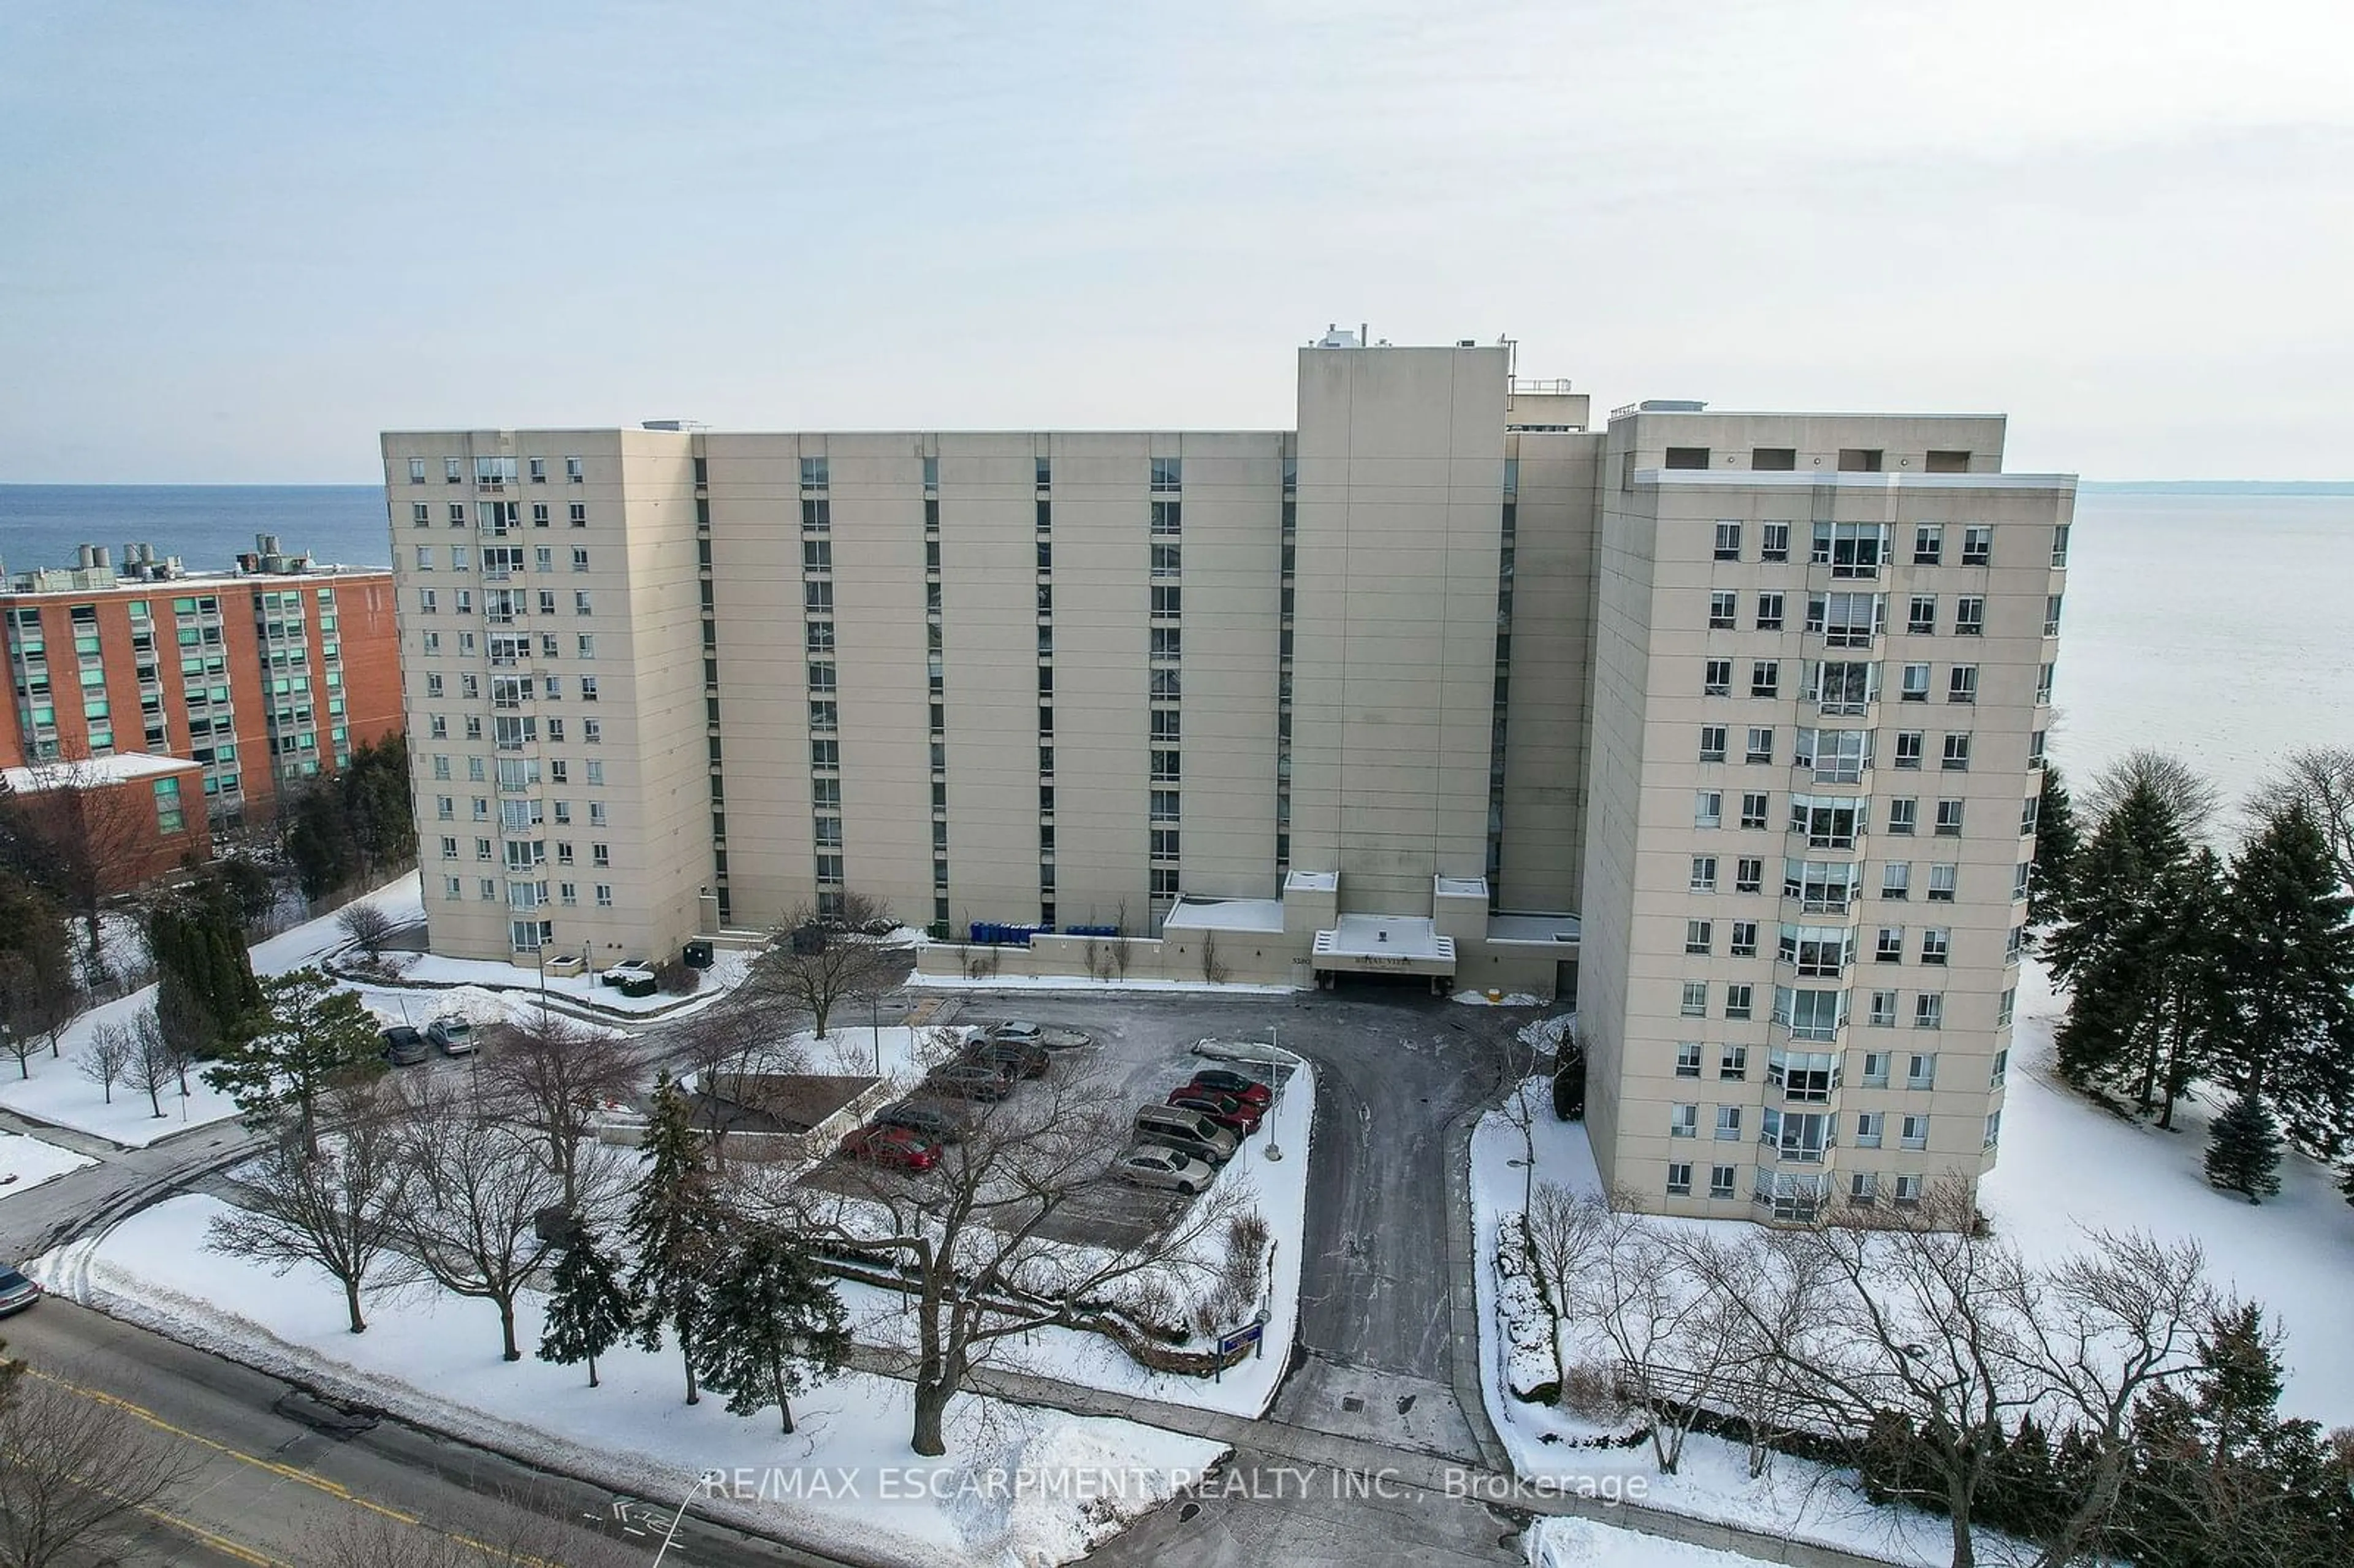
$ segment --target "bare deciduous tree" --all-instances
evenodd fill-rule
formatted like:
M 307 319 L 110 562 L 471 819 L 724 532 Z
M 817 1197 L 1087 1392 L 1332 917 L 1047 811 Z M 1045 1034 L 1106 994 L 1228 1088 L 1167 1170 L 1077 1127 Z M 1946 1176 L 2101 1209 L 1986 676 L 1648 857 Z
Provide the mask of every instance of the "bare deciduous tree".
M 388 914 L 371 900 L 363 898 L 345 906 L 336 916 L 337 928 L 348 938 L 360 948 L 371 964 L 381 962 L 386 946 L 396 928 L 396 924 Z
M 2249 801 L 2248 814 L 2257 824 L 2301 804 L 2324 835 L 2340 885 L 2354 888 L 2354 747 L 2307 747 L 2289 754 Z
M 544 1568 L 559 1563 L 567 1568 L 642 1568 L 647 1553 L 635 1545 L 592 1534 L 561 1515 L 554 1503 L 494 1493 L 475 1500 L 451 1516 L 408 1520 L 379 1510 L 334 1509 L 303 1535 L 301 1559 L 307 1568 Z
M 2096 824 L 2139 785 L 2147 784 L 2170 810 L 2184 837 L 2194 844 L 2208 841 L 2222 796 L 2213 784 L 2180 758 L 2158 747 L 2136 747 L 2096 775 L 2076 803 L 2081 820 Z
M 1001 1341 L 1044 1328 L 1082 1322 L 1095 1302 L 1151 1281 L 1214 1282 L 1219 1270 L 1217 1238 L 1255 1195 L 1228 1178 L 1138 1243 L 1076 1246 L 1050 1238 L 1051 1225 L 1078 1196 L 1106 1180 L 1106 1162 L 1129 1138 L 1126 1102 L 1095 1080 L 1056 1075 L 1013 1100 L 975 1110 L 966 1138 L 947 1149 L 942 1163 L 918 1180 L 864 1168 L 846 1171 L 833 1192 L 797 1186 L 779 1195 L 789 1223 L 823 1247 L 894 1262 L 908 1278 L 917 1342 L 906 1359 L 914 1385 L 913 1450 L 928 1457 L 946 1453 L 945 1416 L 951 1400 Z
M 398 1137 L 405 1173 L 397 1224 L 401 1246 L 410 1260 L 434 1281 L 455 1295 L 492 1301 L 499 1314 L 504 1360 L 521 1360 L 514 1322 L 514 1299 L 555 1245 L 538 1233 L 540 1212 L 563 1203 L 563 1188 L 526 1134 L 484 1107 L 423 1078 L 405 1087 Z
M 361 1292 L 397 1255 L 410 1175 L 398 1130 L 387 1120 L 386 1097 L 368 1086 L 339 1091 L 323 1108 L 340 1129 L 314 1156 L 307 1152 L 300 1136 L 282 1136 L 258 1160 L 241 1170 L 239 1207 L 214 1219 L 207 1241 L 208 1250 L 264 1263 L 281 1275 L 299 1264 L 314 1264 L 344 1287 L 350 1333 L 366 1332 Z
M 121 1079 L 125 1086 L 149 1095 L 153 1118 L 162 1118 L 165 1114 L 160 1101 L 164 1089 L 175 1085 L 183 1099 L 190 1094 L 186 1077 L 192 1059 L 172 1032 L 164 1026 L 154 1007 L 137 1013 L 130 1024 L 133 1046 Z
M 627 1093 L 634 1085 L 637 1068 L 625 1039 L 551 1016 L 537 1022 L 503 1027 L 482 1062 L 485 1097 L 507 1110 L 538 1140 L 545 1162 L 558 1181 L 565 1206 L 577 1210 L 581 1195 L 580 1151 L 593 1139 L 592 1118 L 607 1100 Z
M 1598 1202 L 1581 1198 L 1555 1182 L 1537 1185 L 1524 1212 L 1524 1232 L 1532 1267 L 1555 1315 L 1565 1317 L 1572 1311 L 1610 1224 L 1607 1209 Z M 1553 1337 L 1556 1380 L 1566 1388 L 1569 1367 L 1558 1322 Z
M 103 1103 L 111 1104 L 112 1088 L 121 1082 L 135 1051 L 133 1032 L 123 1024 L 109 1022 L 95 1025 L 89 1043 L 74 1061 L 78 1072 L 101 1087 Z
M 1216 937 L 1214 931 L 1205 931 L 1200 951 L 1200 964 L 1203 980 L 1212 984 L 1225 983 L 1230 973 L 1230 968 L 1218 954 Z
M 122 1403 L 16 1361 L 0 1366 L 0 1559 L 15 1568 L 38 1568 L 83 1560 L 82 1548 L 123 1517 L 148 1510 L 190 1477 L 198 1465 L 192 1450 L 139 1419 Z
M 825 1036 L 837 1006 L 886 991 L 905 975 L 905 950 L 880 947 L 873 940 L 833 929 L 811 908 L 790 914 L 779 930 L 775 944 L 756 959 L 738 995 L 746 1001 L 808 1012 L 816 1034 Z

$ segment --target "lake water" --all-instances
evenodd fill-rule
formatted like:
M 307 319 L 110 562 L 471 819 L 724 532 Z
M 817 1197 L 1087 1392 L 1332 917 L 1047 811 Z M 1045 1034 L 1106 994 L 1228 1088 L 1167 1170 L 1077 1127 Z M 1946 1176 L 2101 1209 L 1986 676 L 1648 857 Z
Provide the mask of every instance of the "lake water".
M 2354 743 L 2354 485 L 2322 493 L 2085 492 L 2079 496 L 2057 686 L 2052 756 L 2079 782 L 2130 747 L 2152 744 L 2181 754 L 2236 800 L 2255 784 L 2283 752 L 2305 745 Z M 381 490 L 365 486 L 0 486 L 0 557 L 14 568 L 71 563 L 77 544 L 143 541 L 198 568 L 222 567 L 260 531 L 278 534 L 286 548 L 347 564 L 388 565 L 389 544 Z

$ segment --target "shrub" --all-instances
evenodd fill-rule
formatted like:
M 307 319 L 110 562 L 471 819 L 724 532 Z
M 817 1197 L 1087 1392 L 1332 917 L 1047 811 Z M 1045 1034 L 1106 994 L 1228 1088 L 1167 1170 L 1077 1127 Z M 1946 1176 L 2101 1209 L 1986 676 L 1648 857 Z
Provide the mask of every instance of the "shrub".
M 656 983 L 661 991 L 667 995 L 682 996 L 691 994 L 698 989 L 702 979 L 702 971 L 676 959 L 659 966 L 655 975 Z

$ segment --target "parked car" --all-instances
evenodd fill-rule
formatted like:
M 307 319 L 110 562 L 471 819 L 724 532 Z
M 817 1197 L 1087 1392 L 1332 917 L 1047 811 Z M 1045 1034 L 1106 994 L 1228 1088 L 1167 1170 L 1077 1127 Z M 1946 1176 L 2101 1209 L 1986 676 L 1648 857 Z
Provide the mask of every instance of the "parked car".
M 873 1118 L 876 1125 L 908 1128 L 938 1144 L 960 1143 L 966 1136 L 969 1114 L 946 1103 L 928 1100 L 902 1101 L 885 1108 Z
M 601 971 L 599 978 L 602 984 L 620 987 L 635 982 L 653 983 L 656 978 L 654 967 L 649 962 L 642 959 L 628 959 L 617 963 Z
M 1172 1106 L 1196 1111 L 1235 1134 L 1238 1139 L 1257 1131 L 1263 1114 L 1256 1107 L 1235 1098 L 1209 1090 L 1186 1086 L 1172 1092 L 1164 1102 Z
M 982 1038 L 967 1045 L 963 1059 L 970 1063 L 994 1066 L 1022 1078 L 1033 1078 L 1045 1075 L 1052 1066 L 1052 1054 L 1043 1047 L 1014 1041 Z
M 1004 1041 L 1036 1046 L 1050 1051 L 1060 1051 L 1085 1047 L 1092 1044 L 1092 1038 L 1083 1032 L 1064 1026 L 1043 1025 L 1032 1021 L 1016 1020 L 996 1024 L 988 1031 L 988 1037 L 993 1041 Z
M 43 1287 L 16 1267 L 0 1266 L 0 1316 L 13 1315 L 36 1304 L 44 1294 Z
M 939 1158 L 940 1144 L 909 1127 L 872 1122 L 852 1131 L 841 1140 L 838 1151 L 843 1158 L 917 1171 L 930 1170 Z
M 967 1062 L 935 1068 L 926 1078 L 926 1086 L 935 1092 L 992 1104 L 1003 1100 L 1013 1092 L 1014 1081 L 1008 1070 L 996 1065 Z
M 1167 1147 L 1214 1165 L 1222 1165 L 1235 1154 L 1239 1141 L 1234 1133 L 1219 1126 L 1197 1111 L 1164 1105 L 1147 1105 L 1136 1113 L 1132 1123 L 1136 1142 Z
M 1273 1091 L 1270 1086 L 1259 1080 L 1228 1069 L 1212 1067 L 1196 1070 L 1188 1087 L 1205 1088 L 1237 1099 L 1264 1110 L 1271 1103 Z
M 1137 1185 L 1173 1190 L 1191 1197 L 1203 1191 L 1215 1179 L 1212 1166 L 1174 1149 L 1155 1145 L 1139 1145 L 1116 1157 L 1109 1169 L 1112 1176 Z
M 478 1048 L 479 1037 L 471 1021 L 451 1014 L 434 1019 L 426 1029 L 426 1037 L 446 1055 L 456 1056 L 472 1054 Z
M 412 1026 L 396 1025 L 382 1030 L 382 1057 L 395 1066 L 413 1065 L 428 1061 L 433 1053 L 425 1034 Z

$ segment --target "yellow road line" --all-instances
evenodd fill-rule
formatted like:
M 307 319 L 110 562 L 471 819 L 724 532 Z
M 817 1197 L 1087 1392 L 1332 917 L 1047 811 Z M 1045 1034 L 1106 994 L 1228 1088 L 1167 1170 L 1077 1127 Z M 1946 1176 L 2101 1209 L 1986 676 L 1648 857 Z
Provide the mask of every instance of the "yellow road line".
M 336 1499 L 403 1524 L 423 1529 L 518 1568 L 563 1568 L 562 1564 L 529 1557 L 504 1554 L 504 1549 L 428 1524 L 418 1516 L 364 1498 L 339 1483 L 300 1467 L 265 1459 L 174 1424 L 141 1405 L 108 1392 L 75 1383 L 27 1365 L 24 1372 L 75 1394 L 126 1413 L 154 1427 L 281 1478 L 306 1485 Z M 140 1510 L 196 1535 L 220 1550 L 260 1568 L 292 1568 L 162 1510 L 142 1506 Z
M 296 1568 L 292 1565 L 269 1556 L 207 1529 L 188 1520 L 151 1505 L 134 1505 L 138 1511 L 186 1534 L 218 1552 L 256 1568 Z

